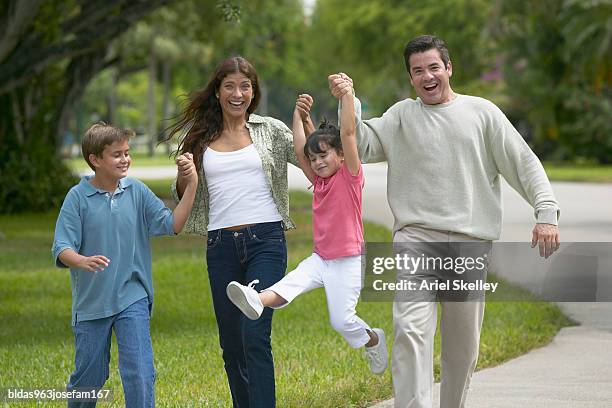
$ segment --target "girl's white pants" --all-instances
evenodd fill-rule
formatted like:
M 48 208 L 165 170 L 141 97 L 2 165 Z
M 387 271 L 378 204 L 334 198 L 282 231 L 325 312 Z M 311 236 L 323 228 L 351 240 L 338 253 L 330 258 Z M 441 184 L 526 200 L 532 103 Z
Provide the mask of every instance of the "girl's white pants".
M 324 287 L 326 295 L 331 327 L 344 337 L 351 347 L 356 348 L 363 347 L 370 339 L 366 330 L 370 331 L 370 326 L 357 316 L 356 307 L 362 287 L 361 264 L 361 255 L 338 258 L 331 260 L 326 260 L 315 253 L 301 262 L 295 269 L 274 285 L 266 289 L 273 291 L 288 302 L 277 308 L 284 307 L 299 295 L 320 287 Z

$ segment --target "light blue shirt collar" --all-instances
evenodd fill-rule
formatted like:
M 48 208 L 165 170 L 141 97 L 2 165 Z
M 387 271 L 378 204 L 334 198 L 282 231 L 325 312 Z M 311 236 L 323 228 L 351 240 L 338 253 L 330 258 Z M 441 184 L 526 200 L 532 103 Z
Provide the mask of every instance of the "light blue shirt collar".
M 89 197 L 97 193 L 104 194 L 108 193 L 108 191 L 101 189 L 99 189 L 92 185 L 90 181 L 95 176 L 89 175 L 85 176 L 82 176 L 80 182 L 81 186 L 84 188 L 85 196 Z M 119 184 L 116 192 L 123 192 L 125 188 L 132 184 L 132 179 L 125 177 L 119 180 Z

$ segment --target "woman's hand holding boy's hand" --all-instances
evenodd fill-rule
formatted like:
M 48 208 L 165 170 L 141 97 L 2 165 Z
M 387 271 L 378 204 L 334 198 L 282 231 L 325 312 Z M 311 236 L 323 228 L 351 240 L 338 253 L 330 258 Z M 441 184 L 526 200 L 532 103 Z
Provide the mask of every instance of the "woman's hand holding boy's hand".
M 302 122 L 306 122 L 310 116 L 311 109 L 313 104 L 313 98 L 308 94 L 299 94 L 296 103 L 295 112 L 299 113 Z
M 178 168 L 179 176 L 189 184 L 198 183 L 198 178 L 197 171 L 193 159 L 193 155 L 190 153 L 184 153 L 176 158 L 176 163 Z
M 176 158 L 176 162 L 178 169 L 178 179 L 177 185 L 182 184 L 183 191 L 181 193 L 181 199 L 173 211 L 173 228 L 175 235 L 181 232 L 188 218 L 191 211 L 196 193 L 198 180 L 198 174 L 194 162 L 192 153 L 184 153 Z

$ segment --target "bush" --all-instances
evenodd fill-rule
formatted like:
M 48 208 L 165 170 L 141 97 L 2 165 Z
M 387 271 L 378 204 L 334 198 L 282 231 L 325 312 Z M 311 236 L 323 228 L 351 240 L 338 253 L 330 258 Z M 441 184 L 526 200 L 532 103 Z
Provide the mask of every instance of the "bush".
M 0 213 L 6 214 L 17 213 L 26 211 L 39 212 L 59 207 L 70 187 L 76 184 L 77 180 L 59 158 L 55 157 L 54 151 L 47 146 L 35 146 L 19 149 L 11 149 L 3 143 L 0 147 Z

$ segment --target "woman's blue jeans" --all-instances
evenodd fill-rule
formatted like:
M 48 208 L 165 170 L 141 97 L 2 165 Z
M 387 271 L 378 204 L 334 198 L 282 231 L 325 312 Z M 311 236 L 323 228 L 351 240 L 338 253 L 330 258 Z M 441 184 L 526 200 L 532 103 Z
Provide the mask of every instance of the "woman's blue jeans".
M 257 278 L 260 282 L 255 286 L 256 290 L 267 288 L 280 280 L 284 275 L 287 264 L 287 253 L 283 222 L 272 222 L 259 224 L 236 231 L 220 229 L 208 232 L 206 257 L 213 302 L 219 333 L 220 343 L 234 408 L 269 408 L 275 406 L 275 390 L 274 367 L 270 340 L 273 310 L 265 307 L 261 317 L 253 321 L 244 316 L 228 298 L 226 294 L 226 287 L 232 280 L 246 285 Z

